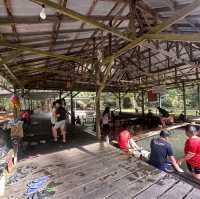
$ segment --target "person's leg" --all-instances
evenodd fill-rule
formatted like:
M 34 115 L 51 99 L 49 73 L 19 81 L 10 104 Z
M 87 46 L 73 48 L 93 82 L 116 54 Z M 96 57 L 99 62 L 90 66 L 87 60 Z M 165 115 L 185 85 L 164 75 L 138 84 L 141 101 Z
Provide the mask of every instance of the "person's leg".
M 55 142 L 57 142 L 57 131 L 60 127 L 60 122 L 56 122 L 52 130 L 54 141 Z
M 162 117 L 160 119 L 162 127 L 166 127 L 165 119 L 166 118 Z
M 110 141 L 110 127 L 108 123 L 106 126 L 105 136 L 106 134 L 105 139 L 106 137 L 106 142 L 109 143 Z
M 52 125 L 52 133 L 54 142 L 57 142 L 57 130 L 54 125 L 53 127 Z
M 62 121 L 62 124 L 60 128 L 61 129 L 61 133 L 63 138 L 63 143 L 66 143 L 66 130 L 65 121 Z
M 194 170 L 192 174 L 194 178 L 197 178 L 195 179 L 200 180 L 200 168 L 194 168 Z
M 200 174 L 198 174 L 192 173 L 192 175 L 195 179 L 200 180 Z
M 106 125 L 104 124 L 102 128 L 101 138 L 104 142 L 106 135 Z

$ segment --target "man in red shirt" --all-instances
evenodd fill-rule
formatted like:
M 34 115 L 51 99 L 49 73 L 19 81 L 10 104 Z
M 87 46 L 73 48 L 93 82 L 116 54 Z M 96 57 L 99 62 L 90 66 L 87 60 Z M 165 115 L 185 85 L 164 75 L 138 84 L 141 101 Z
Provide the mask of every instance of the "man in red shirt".
M 184 161 L 186 161 L 188 169 L 196 179 L 200 180 L 200 137 L 197 136 L 198 133 L 195 127 L 190 125 L 189 124 L 186 128 L 186 134 L 188 138 L 185 143 L 185 156 L 179 160 L 178 161 L 179 165 L 180 164 Z

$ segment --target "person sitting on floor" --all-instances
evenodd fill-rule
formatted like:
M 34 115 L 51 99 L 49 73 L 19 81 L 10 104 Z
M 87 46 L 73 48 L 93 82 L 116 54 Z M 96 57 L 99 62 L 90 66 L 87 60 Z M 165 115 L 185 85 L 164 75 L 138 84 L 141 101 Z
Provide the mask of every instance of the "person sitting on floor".
M 160 126 L 160 118 L 157 116 L 153 114 L 151 109 L 149 109 L 147 114 L 146 115 L 145 119 L 146 125 L 149 129 L 158 127 L 159 124 Z
M 160 107 L 157 107 L 158 110 L 160 115 L 161 115 L 160 120 L 163 127 L 166 127 L 167 124 L 173 124 L 174 122 L 174 118 L 171 116 L 170 116 L 168 111 Z
M 81 124 L 81 120 L 79 116 L 77 116 L 75 123 L 76 121 L 76 125 L 80 126 Z
M 200 137 L 197 136 L 198 133 L 196 128 L 194 126 L 188 125 L 186 128 L 186 135 L 188 138 L 185 143 L 185 156 L 177 161 L 180 165 L 183 161 L 186 161 L 188 169 L 192 174 L 194 178 L 200 180 Z
M 160 138 L 156 138 L 151 140 L 151 144 L 150 145 L 151 149 L 149 163 L 159 169 L 167 172 L 169 171 L 171 166 L 173 166 L 177 172 L 184 172 L 179 166 L 177 163 L 173 154 L 173 151 L 171 145 L 168 141 L 169 133 L 168 131 L 161 131 L 160 134 Z M 169 157 L 170 163 L 168 160 Z
M 187 120 L 187 117 L 184 113 L 183 111 L 179 116 L 178 120 L 179 118 L 179 121 L 184 122 L 188 121 Z
M 120 133 L 119 132 L 118 141 L 118 145 L 120 149 L 128 153 L 128 155 L 132 155 L 138 158 L 143 157 L 148 158 L 148 154 L 138 146 L 134 140 L 132 135 L 128 128 L 128 123 L 124 123 L 123 126 L 123 127 Z
M 119 134 L 118 139 L 118 145 L 121 150 L 125 150 L 125 151 L 129 150 L 130 146 L 130 142 L 129 141 L 132 137 L 130 132 L 128 128 L 128 123 L 124 123 L 122 128 Z M 131 141 L 131 145 L 132 149 L 137 149 L 138 147 L 136 143 Z
M 157 108 L 159 112 L 162 117 L 169 117 L 169 112 L 166 110 L 160 107 L 157 107 Z

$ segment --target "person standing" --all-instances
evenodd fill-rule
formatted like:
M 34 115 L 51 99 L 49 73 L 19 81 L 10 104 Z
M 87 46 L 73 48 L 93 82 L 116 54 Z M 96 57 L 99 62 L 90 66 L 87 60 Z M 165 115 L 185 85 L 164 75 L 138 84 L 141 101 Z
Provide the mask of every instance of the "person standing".
M 51 125 L 52 135 L 55 143 L 56 141 L 57 143 L 57 130 L 55 129 L 56 117 L 56 102 L 54 101 L 52 105 L 51 118 Z
M 61 134 L 63 138 L 63 143 L 66 143 L 66 124 L 65 126 L 66 122 L 66 111 L 62 105 L 62 104 L 61 100 L 57 100 L 56 103 L 56 120 L 54 129 L 55 127 L 56 131 L 56 134 L 54 138 L 56 142 L 57 140 L 57 130 L 59 129 L 61 130 Z
M 110 123 L 109 125 L 110 119 L 110 108 L 108 107 L 106 107 L 103 113 L 102 118 L 102 125 L 103 135 L 103 139 L 106 139 L 106 143 L 107 141 L 109 144 L 109 139 L 110 127 Z
M 150 164 L 163 171 L 169 172 L 171 165 L 179 172 L 184 172 L 179 166 L 173 154 L 173 151 L 171 145 L 168 141 L 168 137 L 170 136 L 169 132 L 167 131 L 162 130 L 160 133 L 160 137 L 158 138 L 152 139 L 150 146 L 151 148 L 150 156 L 149 161 Z M 169 159 L 171 161 L 168 161 L 168 157 Z
M 192 173 L 193 177 L 199 180 L 200 180 L 200 137 L 196 136 L 198 135 L 198 131 L 197 130 L 194 126 L 188 125 L 186 128 L 186 135 L 188 138 L 185 143 L 185 150 L 184 148 L 185 153 L 184 157 L 180 158 L 178 161 L 179 165 L 180 164 L 184 161 L 186 161 L 187 166 L 189 171 Z

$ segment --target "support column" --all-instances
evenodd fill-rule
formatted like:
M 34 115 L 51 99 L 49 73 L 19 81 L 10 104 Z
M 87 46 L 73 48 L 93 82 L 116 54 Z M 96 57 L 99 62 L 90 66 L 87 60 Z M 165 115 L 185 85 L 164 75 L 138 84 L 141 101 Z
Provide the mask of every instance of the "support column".
M 200 85 L 198 83 L 197 87 L 197 91 L 198 103 L 198 113 L 199 113 L 200 113 Z M 200 114 L 199 114 L 197 115 L 200 115 Z
M 33 111 L 33 100 L 31 98 L 31 111 Z
M 142 115 L 144 116 L 145 111 L 144 110 L 144 93 L 145 95 L 144 90 L 142 90 Z
M 183 81 L 182 86 L 183 100 L 183 104 L 184 112 L 185 116 L 187 112 L 186 107 L 186 102 L 185 89 L 185 85 Z
M 97 88 L 95 101 L 96 107 L 95 106 L 96 112 L 96 135 L 98 139 L 101 139 L 101 135 L 100 122 L 101 117 L 100 106 L 101 91 L 102 90 L 98 89 Z
M 15 106 L 13 108 L 13 117 L 15 121 L 17 118 L 19 118 L 20 112 L 19 108 Z M 15 89 L 14 90 L 14 95 L 18 96 L 17 95 L 17 93 Z
M 162 108 L 162 101 L 161 96 L 162 95 L 158 94 L 159 100 L 159 107 Z
M 73 91 L 70 92 L 71 108 L 71 123 L 74 127 L 75 123 L 75 119 L 74 106 L 73 95 Z
M 62 90 L 60 90 L 59 95 L 59 99 L 61 99 L 62 95 Z
M 121 93 L 119 91 L 119 99 L 118 97 L 119 101 L 119 108 L 121 114 Z

